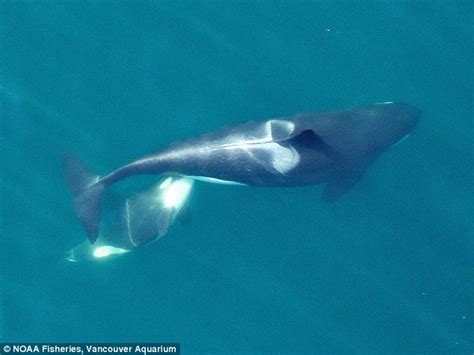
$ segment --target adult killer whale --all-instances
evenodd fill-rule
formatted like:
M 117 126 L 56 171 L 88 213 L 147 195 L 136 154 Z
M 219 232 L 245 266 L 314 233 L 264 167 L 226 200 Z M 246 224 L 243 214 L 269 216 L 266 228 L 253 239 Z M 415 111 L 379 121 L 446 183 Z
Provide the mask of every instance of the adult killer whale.
M 92 244 L 97 238 L 100 220 L 100 201 L 105 187 L 131 176 L 143 174 L 158 174 L 179 175 L 212 182 L 261 186 L 293 186 L 326 183 L 322 196 L 324 200 L 333 200 L 344 193 L 357 182 L 370 164 L 383 152 L 407 136 L 416 125 L 420 117 L 420 110 L 406 103 L 386 102 L 339 112 L 297 114 L 292 117 L 275 118 L 260 122 L 250 122 L 235 125 L 185 141 L 175 143 L 157 152 L 129 163 L 103 177 L 90 173 L 77 158 L 69 154 L 64 156 L 64 167 L 67 184 L 74 195 L 74 208 Z

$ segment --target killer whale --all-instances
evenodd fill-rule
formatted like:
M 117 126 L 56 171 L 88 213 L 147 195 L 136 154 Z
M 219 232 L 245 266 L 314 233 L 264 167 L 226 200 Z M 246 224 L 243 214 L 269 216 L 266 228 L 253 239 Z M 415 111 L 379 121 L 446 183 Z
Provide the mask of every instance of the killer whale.
M 64 156 L 64 169 L 67 183 L 74 196 L 74 208 L 92 244 L 96 241 L 99 228 L 101 195 L 106 187 L 128 177 L 143 174 L 175 175 L 191 177 L 198 180 L 231 184 L 262 186 L 294 186 L 327 183 L 321 197 L 325 200 L 332 200 L 343 194 L 358 181 L 370 164 L 386 150 L 406 137 L 415 127 L 421 114 L 417 108 L 405 103 L 386 102 L 339 112 L 297 114 L 291 117 L 275 118 L 259 122 L 249 122 L 231 126 L 188 140 L 174 143 L 162 150 L 129 163 L 106 175 L 100 176 L 89 172 L 76 157 L 70 154 Z
M 126 198 L 117 198 L 120 196 L 114 196 L 114 202 L 108 210 L 108 216 L 102 219 L 97 240 L 92 244 L 87 240 L 66 251 L 65 258 L 69 262 L 92 261 L 103 260 L 110 257 L 124 254 L 135 250 L 158 240 L 165 236 L 177 217 L 182 217 L 182 210 L 189 198 L 195 181 L 185 177 L 169 177 L 164 177 L 150 188 L 137 192 Z

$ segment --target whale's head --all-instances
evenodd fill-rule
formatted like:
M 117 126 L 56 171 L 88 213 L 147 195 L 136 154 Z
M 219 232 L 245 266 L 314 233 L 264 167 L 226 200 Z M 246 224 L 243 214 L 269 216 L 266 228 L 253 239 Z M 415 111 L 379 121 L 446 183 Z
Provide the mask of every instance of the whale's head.
M 363 109 L 357 110 L 360 115 L 364 120 L 367 138 L 374 150 L 383 151 L 400 142 L 405 139 L 416 126 L 421 116 L 421 111 L 412 105 L 401 103 L 385 102 L 368 106 Z

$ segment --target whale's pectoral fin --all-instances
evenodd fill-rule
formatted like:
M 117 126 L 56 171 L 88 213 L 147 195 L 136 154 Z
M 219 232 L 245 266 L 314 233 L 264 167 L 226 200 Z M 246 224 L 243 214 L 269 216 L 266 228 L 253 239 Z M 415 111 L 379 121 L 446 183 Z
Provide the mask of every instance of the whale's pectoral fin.
M 328 182 L 322 192 L 321 199 L 326 202 L 332 202 L 336 200 L 350 190 L 360 179 L 362 175 L 350 175 L 352 176 L 347 176 L 339 178 L 335 180 Z
M 183 225 L 190 225 L 192 222 L 192 214 L 190 209 L 189 206 L 185 205 L 186 206 L 183 206 L 177 215 L 177 220 Z
M 129 204 L 126 210 L 127 216 L 127 227 L 130 240 L 137 247 L 151 242 L 165 235 L 166 234 L 171 223 L 171 219 L 173 211 L 166 209 L 155 209 L 151 213 L 149 206 L 143 206 L 140 204 L 133 204 L 131 200 L 129 200 Z

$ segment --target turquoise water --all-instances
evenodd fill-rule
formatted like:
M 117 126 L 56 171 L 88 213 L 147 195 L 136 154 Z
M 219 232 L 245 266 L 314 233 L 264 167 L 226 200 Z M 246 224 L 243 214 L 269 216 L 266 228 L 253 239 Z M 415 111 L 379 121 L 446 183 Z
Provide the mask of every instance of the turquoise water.
M 474 350 L 474 292 L 472 96 L 473 8 L 469 1 L 359 1 L 280 1 L 30 2 L 4 1 L 0 2 L 1 236 L 1 288 L 0 341 L 33 342 L 181 342 L 183 353 L 250 353 L 471 354 Z M 64 149 L 72 149 L 97 172 L 104 173 L 175 140 L 182 139 L 231 123 L 307 111 L 335 110 L 382 101 L 406 101 L 423 109 L 422 121 L 409 139 L 382 155 L 353 190 L 332 205 L 319 201 L 321 187 L 265 189 L 197 184 L 190 201 L 191 223 L 174 225 L 163 240 L 108 262 L 72 264 L 58 260 L 65 251 L 86 238 L 74 215 L 69 194 L 62 178 L 60 155 Z M 137 178 L 116 188 L 129 191 L 150 181 Z

